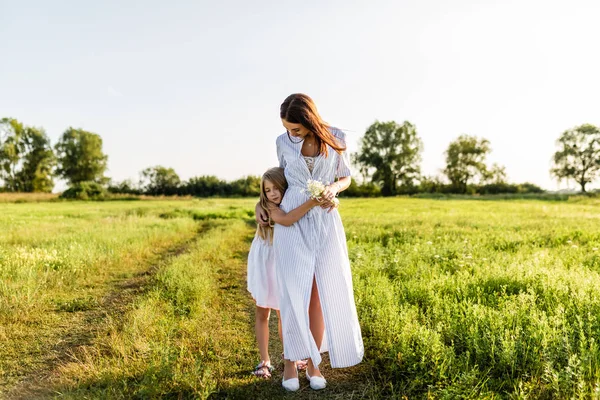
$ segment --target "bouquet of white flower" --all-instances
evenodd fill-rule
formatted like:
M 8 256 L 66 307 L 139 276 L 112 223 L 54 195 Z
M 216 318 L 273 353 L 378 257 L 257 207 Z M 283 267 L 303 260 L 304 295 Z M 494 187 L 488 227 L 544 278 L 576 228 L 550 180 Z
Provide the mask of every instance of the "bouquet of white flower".
M 308 180 L 307 183 L 307 187 L 306 191 L 309 196 L 313 199 L 320 200 L 320 199 L 322 195 L 325 190 L 325 185 L 321 182 L 317 180 Z M 339 206 L 339 201 L 337 198 L 333 198 L 333 203 Z

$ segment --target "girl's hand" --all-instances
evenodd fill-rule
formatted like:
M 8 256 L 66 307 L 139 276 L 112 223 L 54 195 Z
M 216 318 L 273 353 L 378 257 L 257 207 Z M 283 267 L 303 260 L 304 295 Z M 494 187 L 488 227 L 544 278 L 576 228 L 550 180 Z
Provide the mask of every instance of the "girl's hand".
M 257 223 L 263 226 L 268 226 L 269 224 L 269 217 L 267 212 L 261 207 L 259 203 L 258 203 L 255 208 L 255 218 Z
M 326 201 L 330 201 L 331 202 L 335 198 L 339 191 L 339 186 L 336 182 L 332 184 L 327 186 L 321 195 L 321 198 Z

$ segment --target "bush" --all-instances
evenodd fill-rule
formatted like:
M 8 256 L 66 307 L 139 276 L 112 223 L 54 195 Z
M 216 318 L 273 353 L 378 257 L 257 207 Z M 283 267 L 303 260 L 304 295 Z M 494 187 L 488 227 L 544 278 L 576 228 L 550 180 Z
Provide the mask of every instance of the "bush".
M 340 197 L 381 197 L 381 191 L 380 187 L 372 183 L 364 183 L 359 185 L 355 180 L 352 180 L 350 186 L 344 191 L 340 193 Z
M 83 181 L 85 182 L 80 182 L 73 185 L 68 189 L 60 195 L 60 198 L 66 199 L 89 200 L 95 200 L 104 199 L 107 197 L 108 193 L 104 187 L 97 182 L 89 181 Z

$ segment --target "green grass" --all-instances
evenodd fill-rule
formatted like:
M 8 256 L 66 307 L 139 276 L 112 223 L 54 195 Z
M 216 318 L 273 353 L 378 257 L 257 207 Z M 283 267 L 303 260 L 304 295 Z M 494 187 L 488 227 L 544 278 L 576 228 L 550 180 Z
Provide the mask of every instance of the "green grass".
M 251 211 L 255 202 L 251 199 L 77 203 L 0 204 L 0 340 L 0 383 L 0 390 L 19 395 L 17 380 L 48 371 L 42 385 L 29 387 L 34 393 L 67 398 L 492 398 L 597 398 L 600 391 L 600 199 L 579 197 L 565 201 L 509 200 L 343 199 L 341 211 L 347 235 L 357 306 L 365 343 L 365 360 L 361 366 L 343 370 L 322 368 L 331 385 L 322 393 L 313 393 L 303 381 L 301 392 L 286 395 L 280 386 L 281 365 L 269 383 L 248 375 L 259 359 L 253 336 L 253 303 L 245 288 L 245 259 L 253 233 Z M 282 348 L 273 334 L 271 354 L 275 358 Z M 69 339 L 65 347 L 56 349 L 55 341 Z M 134 282 L 137 290 L 129 291 L 127 282 Z M 54 353 L 68 353 L 69 357 L 48 356 Z M 68 336 L 69 328 L 83 335 Z

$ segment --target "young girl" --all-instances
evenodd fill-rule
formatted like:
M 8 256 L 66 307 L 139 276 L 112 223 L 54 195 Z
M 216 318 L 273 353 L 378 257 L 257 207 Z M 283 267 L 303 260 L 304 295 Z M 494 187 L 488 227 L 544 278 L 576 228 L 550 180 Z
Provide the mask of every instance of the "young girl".
M 274 254 L 272 245 L 273 237 L 273 228 L 275 223 L 286 226 L 291 226 L 307 213 L 311 209 L 319 204 L 318 200 L 311 199 L 292 211 L 286 213 L 278 207 L 281 202 L 288 185 L 285 177 L 283 168 L 271 168 L 264 173 L 261 180 L 260 205 L 267 213 L 269 218 L 269 223 L 266 227 L 259 225 L 248 256 L 247 287 L 256 303 L 256 310 L 255 329 L 261 360 L 253 372 L 255 376 L 269 378 L 273 369 L 268 352 L 269 329 L 268 325 L 271 309 L 276 310 L 279 316 L 278 288 L 274 262 Z M 297 362 L 298 369 L 306 368 L 306 362 Z M 279 323 L 278 330 L 281 339 L 281 319 L 278 317 Z

